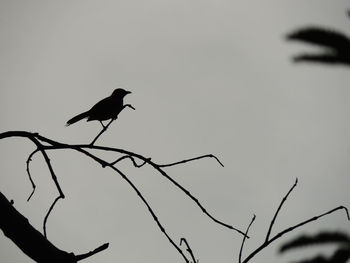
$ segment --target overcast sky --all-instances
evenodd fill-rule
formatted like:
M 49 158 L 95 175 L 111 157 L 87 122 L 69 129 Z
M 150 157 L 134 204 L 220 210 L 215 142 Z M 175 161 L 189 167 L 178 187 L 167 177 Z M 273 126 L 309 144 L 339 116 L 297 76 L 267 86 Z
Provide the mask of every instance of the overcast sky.
M 99 122 L 80 122 L 65 128 L 68 119 L 88 108 L 120 86 L 133 92 L 124 99 L 135 107 L 136 111 L 126 109 L 96 144 L 127 149 L 151 158 L 155 163 L 166 163 L 210 153 L 217 155 L 224 164 L 224 169 L 211 158 L 167 169 L 168 173 L 196 196 L 211 213 L 221 220 L 244 230 L 255 213 L 257 218 L 250 232 L 251 238 L 246 244 L 246 254 L 264 240 L 268 225 L 281 199 L 298 177 L 299 184 L 286 203 L 276 223 L 274 233 L 307 218 L 341 205 L 350 206 L 349 186 L 350 182 L 350 69 L 345 67 L 330 67 L 308 64 L 294 65 L 291 60 L 292 55 L 311 48 L 284 40 L 286 34 L 301 26 L 316 25 L 337 29 L 350 34 L 350 20 L 346 15 L 348 1 L 304 0 L 283 1 L 279 0 L 245 1 L 241 0 L 159 0 L 137 1 L 130 0 L 70 1 L 1 1 L 0 6 L 0 109 L 1 131 L 16 130 L 32 131 L 65 143 L 89 143 L 100 130 Z M 66 198 L 58 203 L 48 222 L 48 239 L 59 248 L 77 254 L 86 252 L 106 242 L 110 242 L 109 249 L 83 262 L 163 262 L 176 263 L 184 261 L 159 230 L 146 208 L 126 182 L 117 175 L 75 152 L 59 151 L 49 153 Z M 210 221 L 193 202 L 153 170 L 148 168 L 135 169 L 127 161 L 119 166 L 141 190 L 174 240 L 186 237 L 200 262 L 237 262 L 241 236 Z M 21 139 L 8 139 L 0 142 L 0 191 L 15 202 L 14 206 L 29 219 L 36 228 L 41 230 L 43 217 L 57 193 L 41 156 L 34 157 L 30 167 L 38 188 L 30 203 L 25 202 L 32 188 L 26 174 L 26 158 L 34 148 L 31 142 Z M 350 226 L 343 213 L 336 213 L 303 228 L 288 237 L 325 230 L 349 230 Z M 8 239 L 0 234 L 0 262 L 32 262 Z M 280 241 L 259 255 L 251 262 L 289 262 L 298 258 L 298 252 L 280 256 L 276 254 Z

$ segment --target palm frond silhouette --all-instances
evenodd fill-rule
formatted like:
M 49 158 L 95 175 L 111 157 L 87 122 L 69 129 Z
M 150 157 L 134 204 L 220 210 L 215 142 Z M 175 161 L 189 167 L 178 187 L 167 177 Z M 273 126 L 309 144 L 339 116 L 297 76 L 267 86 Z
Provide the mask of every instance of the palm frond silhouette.
M 292 41 L 296 41 L 303 42 L 308 44 L 315 45 L 323 49 L 323 53 L 315 54 L 306 53 L 297 55 L 292 58 L 296 62 L 316 62 L 330 64 L 343 64 L 350 65 L 350 39 L 345 34 L 338 32 L 334 30 L 315 27 L 307 27 L 295 31 L 287 35 L 287 40 Z
M 321 232 L 317 234 L 312 236 L 305 236 L 307 235 L 300 236 L 286 243 L 280 247 L 280 253 L 283 253 L 292 249 L 305 248 L 305 247 L 325 245 L 325 244 L 332 245 L 336 245 L 337 247 L 334 253 L 330 257 L 326 257 L 320 254 L 310 259 L 299 261 L 301 263 L 346 263 L 350 258 L 350 237 L 344 233 L 336 232 Z

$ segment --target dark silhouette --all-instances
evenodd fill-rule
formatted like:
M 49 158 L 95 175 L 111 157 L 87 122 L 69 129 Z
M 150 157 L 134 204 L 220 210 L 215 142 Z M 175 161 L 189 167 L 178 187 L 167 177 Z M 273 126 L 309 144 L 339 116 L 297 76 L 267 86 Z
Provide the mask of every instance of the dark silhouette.
M 350 258 L 350 237 L 344 233 L 336 232 L 321 232 L 313 236 L 300 236 L 282 245 L 280 249 L 280 253 L 293 249 L 303 248 L 312 246 L 329 245 L 336 245 L 337 249 L 334 252 L 330 257 L 326 257 L 322 255 L 317 255 L 313 258 L 307 259 L 300 261 L 300 263 L 346 263 Z
M 350 65 L 350 39 L 342 33 L 332 30 L 314 27 L 309 27 L 307 28 L 303 28 L 293 32 L 287 36 L 287 39 L 293 41 L 298 41 L 303 42 L 321 47 L 324 49 L 324 53 L 314 54 L 308 54 L 308 53 L 297 55 L 292 59 L 296 62 L 316 62 L 328 64 L 345 64 Z
M 34 193 L 36 186 L 30 171 L 30 164 L 36 154 L 41 154 L 49 170 L 49 174 L 55 185 L 58 193 L 48 210 L 43 221 L 43 240 L 48 243 L 40 244 L 36 239 L 37 232 L 30 236 L 26 234 L 24 240 L 11 238 L 12 241 L 24 251 L 30 251 L 26 254 L 32 258 L 38 256 L 34 253 L 38 250 L 38 243 L 42 250 L 40 256 L 45 257 L 45 260 L 35 260 L 39 263 L 56 262 L 58 261 L 46 260 L 48 254 L 53 258 L 57 258 L 61 259 L 61 251 L 52 247 L 47 236 L 47 222 L 50 215 L 58 201 L 66 197 L 59 183 L 59 177 L 55 172 L 47 151 L 62 150 L 64 149 L 78 152 L 105 168 L 110 169 L 123 178 L 145 206 L 161 232 L 163 233 L 168 241 L 178 252 L 183 258 L 186 263 L 192 263 L 189 256 L 194 259 L 193 253 L 185 237 L 181 238 L 180 245 L 172 238 L 155 213 L 151 205 L 144 196 L 140 189 L 129 179 L 128 175 L 119 170 L 118 164 L 128 159 L 135 168 L 140 168 L 147 166 L 152 168 L 175 187 L 184 193 L 188 198 L 192 200 L 201 211 L 210 219 L 215 223 L 227 228 L 245 236 L 244 232 L 236 228 L 231 225 L 219 220 L 215 217 L 202 205 L 201 201 L 190 193 L 191 192 L 167 174 L 166 168 L 206 158 L 212 158 L 223 166 L 219 159 L 214 154 L 207 154 L 175 162 L 162 164 L 156 163 L 150 158 L 137 153 L 122 149 L 104 146 L 98 146 L 91 144 L 68 144 L 56 141 L 45 137 L 38 134 L 24 131 L 9 131 L 0 133 L 0 140 L 13 137 L 22 138 L 26 138 L 30 141 L 35 144 L 36 148 L 29 155 L 26 162 L 27 166 L 27 174 L 32 185 L 32 192 L 28 200 Z M 2 216 L 0 216 L 0 227 L 7 237 L 14 236 L 18 233 L 26 233 L 26 229 L 30 227 L 18 222 L 14 218 L 6 220 L 7 224 L 2 224 Z M 109 247 L 107 242 L 92 251 L 84 254 L 74 255 L 71 253 L 63 253 L 63 257 L 67 255 L 77 261 L 84 259 L 102 251 Z M 94 150 L 101 152 L 115 153 L 115 161 L 108 161 L 94 154 Z M 9 213 L 2 208 L 1 191 L 0 194 L 0 215 Z M 77 263 L 71 259 L 63 260 L 63 259 L 58 262 L 68 262 Z M 6 200 L 5 204 L 6 208 L 12 206 L 10 202 Z M 133 106 L 127 104 L 122 107 L 131 107 Z M 184 242 L 186 251 L 181 246 Z M 16 225 L 16 229 L 11 225 Z M 55 257 L 55 253 L 59 256 Z
M 75 254 L 66 252 L 58 248 L 54 245 L 43 235 L 38 231 L 29 223 L 28 219 L 18 212 L 13 205 L 13 200 L 11 203 L 0 191 L 0 208 L 1 212 L 0 223 L 0 228 L 6 236 L 10 239 L 28 256 L 36 262 L 43 262 L 59 263 L 63 262 L 68 263 L 76 263 L 81 260 L 85 259 L 108 248 L 109 244 L 107 243 L 104 244 L 92 251 L 84 254 L 76 255 Z
M 112 94 L 108 97 L 103 99 L 94 105 L 91 109 L 76 116 L 69 120 L 66 124 L 66 127 L 85 118 L 87 118 L 87 121 L 97 120 L 103 125 L 102 121 L 112 119 L 116 119 L 119 113 L 123 110 L 125 106 L 123 104 L 123 98 L 128 94 L 132 92 L 120 88 L 114 90 Z
M 323 53 L 316 54 L 312 54 L 306 53 L 297 55 L 292 58 L 296 62 L 316 62 L 320 63 L 333 65 L 337 64 L 341 64 L 350 65 L 350 38 L 343 33 L 332 29 L 328 29 L 320 27 L 304 27 L 293 32 L 287 35 L 287 41 L 298 41 L 313 45 L 317 45 L 323 49 Z M 346 13 L 350 18 L 350 10 Z
M 291 193 L 297 185 L 298 180 L 297 178 L 294 184 L 283 198 L 272 219 L 265 238 L 264 242 L 254 250 L 243 260 L 242 257 L 243 248 L 250 228 L 254 221 L 255 221 L 256 217 L 254 214 L 251 221 L 247 228 L 241 244 L 239 255 L 239 263 L 246 263 L 250 261 L 253 257 L 267 247 L 273 242 L 286 234 L 311 222 L 318 220 L 318 219 L 333 213 L 339 210 L 345 210 L 348 220 L 350 220 L 350 216 L 347 208 L 343 206 L 339 206 L 335 208 L 321 214 L 314 216 L 295 225 L 287 228 L 283 230 L 278 233 L 271 236 L 272 229 L 275 223 L 277 217 L 284 204 Z M 307 261 L 301 263 L 312 263 Z M 336 262 L 339 263 L 344 263 L 342 262 Z M 319 263 L 321 262 L 316 262 Z M 329 262 L 332 263 L 334 262 Z

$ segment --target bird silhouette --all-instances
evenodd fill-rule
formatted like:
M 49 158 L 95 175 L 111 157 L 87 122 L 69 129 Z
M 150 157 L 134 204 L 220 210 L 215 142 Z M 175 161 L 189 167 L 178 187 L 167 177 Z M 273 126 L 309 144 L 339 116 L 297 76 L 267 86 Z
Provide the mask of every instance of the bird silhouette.
M 114 90 L 110 96 L 103 99 L 94 105 L 91 109 L 76 116 L 67 121 L 66 126 L 73 124 L 87 117 L 87 121 L 91 121 L 96 120 L 100 121 L 104 127 L 102 121 L 112 119 L 116 119 L 125 106 L 123 103 L 123 98 L 128 94 L 132 92 L 120 88 Z

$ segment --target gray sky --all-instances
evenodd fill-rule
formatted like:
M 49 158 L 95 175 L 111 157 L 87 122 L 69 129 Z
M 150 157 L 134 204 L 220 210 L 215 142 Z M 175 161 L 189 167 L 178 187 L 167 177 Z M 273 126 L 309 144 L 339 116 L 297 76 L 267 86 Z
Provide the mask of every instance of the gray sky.
M 349 20 L 345 14 L 347 1 L 302 0 L 286 1 L 277 0 L 249 1 L 226 0 L 126 1 L 4 1 L 0 2 L 0 107 L 1 131 L 16 130 L 34 131 L 50 138 L 69 143 L 89 143 L 100 129 L 99 123 L 80 122 L 67 128 L 64 123 L 74 115 L 88 109 L 97 101 L 109 95 L 118 86 L 134 92 L 124 100 L 136 107 L 136 111 L 126 110 L 97 143 L 135 151 L 161 164 L 210 153 L 216 154 L 226 166 L 221 168 L 215 161 L 207 159 L 168 169 L 170 175 L 188 189 L 218 218 L 244 230 L 255 212 L 257 219 L 251 229 L 251 238 L 246 245 L 246 253 L 262 242 L 272 216 L 282 197 L 298 177 L 299 184 L 285 205 L 275 226 L 275 232 L 339 205 L 350 206 L 349 186 L 350 158 L 350 108 L 349 69 L 344 67 L 329 67 L 308 64 L 292 65 L 290 58 L 299 51 L 308 50 L 306 46 L 286 42 L 283 37 L 292 30 L 304 25 L 319 25 L 341 30 L 349 34 Z M 66 198 L 58 203 L 48 222 L 48 237 L 55 245 L 69 252 L 84 253 L 109 241 L 111 248 L 83 262 L 182 262 L 182 258 L 161 233 L 144 206 L 130 187 L 116 174 L 73 152 L 59 151 L 49 153 Z M 162 223 L 176 241 L 186 236 L 200 262 L 237 262 L 241 236 L 213 223 L 184 195 L 151 169 L 135 169 L 126 161 L 119 166 L 139 188 L 152 205 Z M 40 230 L 43 218 L 56 193 L 45 164 L 39 154 L 32 162 L 32 173 L 38 189 L 30 203 L 25 202 L 32 188 L 26 177 L 25 160 L 34 147 L 28 140 L 9 139 L 0 143 L 0 162 L 1 166 L 0 189 L 30 221 Z M 349 225 L 343 213 L 337 213 L 311 224 L 289 236 L 321 230 L 349 230 Z M 2 262 L 32 262 L 10 241 L 0 234 L 0 256 Z M 296 253 L 277 257 L 278 242 L 255 258 L 255 262 L 287 262 L 298 257 Z

